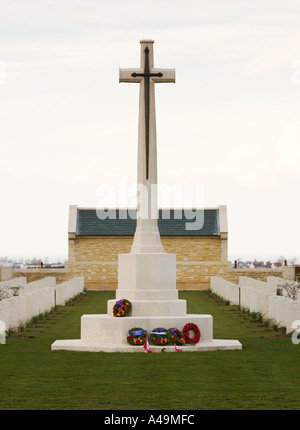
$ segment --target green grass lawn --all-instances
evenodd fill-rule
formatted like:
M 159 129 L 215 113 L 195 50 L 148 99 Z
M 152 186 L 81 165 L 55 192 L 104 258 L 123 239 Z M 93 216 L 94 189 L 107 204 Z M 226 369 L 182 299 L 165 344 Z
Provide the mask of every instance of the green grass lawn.
M 290 337 L 281 336 L 241 313 L 237 308 L 220 303 L 208 292 L 180 292 L 180 298 L 187 300 L 189 313 L 208 313 L 214 317 L 214 339 L 238 339 L 243 345 L 243 350 L 228 351 L 144 354 L 140 353 L 106 353 L 51 351 L 51 344 L 58 339 L 80 339 L 80 318 L 82 314 L 95 313 L 106 313 L 106 302 L 115 296 L 110 292 L 89 292 L 68 306 L 60 306 L 44 320 L 25 330 L 8 337 L 6 345 L 0 345 L 0 409 L 57 409 L 79 410 L 84 409 L 125 410 L 154 410 L 263 409 L 300 409 L 300 345 L 293 345 Z

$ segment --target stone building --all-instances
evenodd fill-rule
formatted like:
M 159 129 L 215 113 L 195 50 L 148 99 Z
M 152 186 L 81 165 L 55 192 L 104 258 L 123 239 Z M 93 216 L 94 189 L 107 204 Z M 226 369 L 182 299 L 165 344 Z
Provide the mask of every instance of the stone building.
M 160 210 L 158 224 L 162 243 L 166 252 L 176 254 L 177 288 L 197 290 L 210 288 L 210 276 L 218 276 L 228 281 L 238 284 L 240 276 L 246 276 L 266 282 L 268 276 L 276 276 L 288 279 L 295 279 L 295 267 L 285 267 L 278 269 L 272 269 L 260 268 L 251 270 L 246 268 L 238 269 L 233 268 L 228 260 L 227 247 L 228 239 L 227 214 L 226 205 L 217 208 L 207 208 L 198 213 L 198 218 L 189 211 L 178 210 L 164 211 Z M 5 274 L 0 272 L 1 280 L 19 277 L 26 277 L 28 282 L 36 281 L 45 277 L 54 276 L 58 284 L 77 276 L 85 276 L 85 289 L 113 290 L 117 288 L 118 276 L 118 254 L 130 252 L 137 222 L 133 218 L 134 209 L 128 217 L 127 210 L 110 210 L 107 216 L 103 217 L 103 213 L 98 215 L 106 219 L 99 219 L 96 209 L 79 208 L 72 205 L 69 209 L 68 244 L 68 261 L 63 269 L 17 269 L 9 268 L 11 273 Z
M 226 206 L 220 206 L 216 208 L 207 208 L 203 210 L 191 211 L 178 209 L 174 210 L 159 210 L 158 226 L 163 246 L 166 252 L 176 254 L 177 272 L 177 289 L 196 289 L 209 288 L 210 282 L 210 276 L 222 276 L 230 266 L 227 250 L 228 231 Z M 135 212 L 121 209 L 111 209 L 106 212 L 102 209 L 101 213 L 94 208 L 82 208 L 72 205 L 69 210 L 69 226 L 68 230 L 69 252 L 67 268 L 71 276 L 84 276 L 86 289 L 116 289 L 118 277 L 118 254 L 130 252 L 136 227 Z

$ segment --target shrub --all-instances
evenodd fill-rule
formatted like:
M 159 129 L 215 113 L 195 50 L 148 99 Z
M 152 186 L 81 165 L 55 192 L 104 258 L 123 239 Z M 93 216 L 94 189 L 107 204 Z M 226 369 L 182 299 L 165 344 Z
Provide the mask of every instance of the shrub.
M 281 296 L 285 296 L 293 300 L 297 300 L 299 295 L 300 287 L 300 283 L 296 281 L 292 281 L 282 280 L 277 286 L 277 294 Z

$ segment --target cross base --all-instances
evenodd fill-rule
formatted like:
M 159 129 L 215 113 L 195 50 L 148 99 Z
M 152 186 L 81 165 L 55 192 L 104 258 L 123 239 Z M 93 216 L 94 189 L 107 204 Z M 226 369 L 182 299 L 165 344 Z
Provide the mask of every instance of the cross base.
M 64 350 L 88 352 L 101 352 L 112 353 L 116 352 L 131 353 L 144 352 L 144 351 L 142 346 L 134 346 L 122 344 L 115 345 L 109 344 L 86 343 L 79 339 L 75 340 L 58 340 L 52 344 L 51 350 Z M 241 350 L 242 346 L 238 340 L 223 340 L 215 339 L 210 342 L 204 342 L 193 345 L 189 344 L 180 347 L 183 352 L 202 352 L 207 351 L 230 350 Z M 160 346 L 150 345 L 150 349 L 152 353 L 171 352 L 176 352 L 174 346 L 167 345 L 165 346 Z
M 51 350 L 65 350 L 78 351 L 101 352 L 126 352 L 130 353 L 139 352 L 143 352 L 143 346 L 131 345 L 127 343 L 127 332 L 134 327 L 140 327 L 148 331 L 148 335 L 155 328 L 161 327 L 168 328 L 175 327 L 182 331 L 185 324 L 189 323 L 193 323 L 197 325 L 201 333 L 200 340 L 197 344 L 188 344 L 181 346 L 182 352 L 195 352 L 225 350 L 241 350 L 242 346 L 240 342 L 236 340 L 213 339 L 213 320 L 211 315 L 187 314 L 180 317 L 137 317 L 129 316 L 121 318 L 114 317 L 111 315 L 83 315 L 81 319 L 81 339 L 57 340 L 51 346 Z M 150 345 L 151 352 L 175 352 L 175 346 L 170 344 L 163 346 Z
M 131 248 L 131 252 L 136 254 L 140 253 L 144 254 L 145 253 L 166 253 L 162 245 L 160 236 L 159 231 L 157 226 L 140 226 L 138 225 L 136 229 L 134 237 L 133 244 Z

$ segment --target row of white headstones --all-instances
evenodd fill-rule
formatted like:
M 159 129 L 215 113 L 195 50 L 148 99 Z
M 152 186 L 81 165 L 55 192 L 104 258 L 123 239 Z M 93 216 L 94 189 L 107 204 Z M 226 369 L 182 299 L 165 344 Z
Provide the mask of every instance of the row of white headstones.
M 300 300 L 295 300 L 283 295 L 278 295 L 281 285 L 287 282 L 292 282 L 280 278 L 271 276 L 267 278 L 267 282 L 256 280 L 242 275 L 239 279 L 239 284 L 235 284 L 218 277 L 211 277 L 211 291 L 224 299 L 229 301 L 231 305 L 238 305 L 252 312 L 260 313 L 266 319 L 270 319 L 280 327 L 285 327 L 287 333 L 291 333 L 295 328 L 295 321 L 300 321 Z
M 16 330 L 20 327 L 26 325 L 32 318 L 50 311 L 57 305 L 64 305 L 67 301 L 84 292 L 84 277 L 75 277 L 67 281 L 60 284 L 56 284 L 56 277 L 47 277 L 41 280 L 28 283 L 26 277 L 22 277 L 14 279 L 0 282 L 0 343 L 6 343 L 6 330 Z

